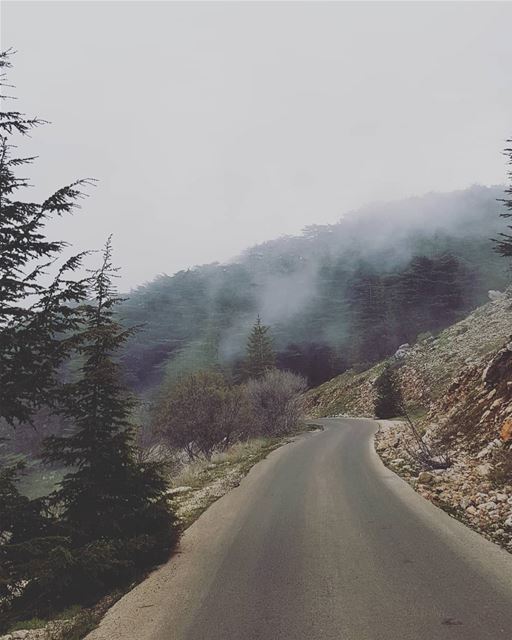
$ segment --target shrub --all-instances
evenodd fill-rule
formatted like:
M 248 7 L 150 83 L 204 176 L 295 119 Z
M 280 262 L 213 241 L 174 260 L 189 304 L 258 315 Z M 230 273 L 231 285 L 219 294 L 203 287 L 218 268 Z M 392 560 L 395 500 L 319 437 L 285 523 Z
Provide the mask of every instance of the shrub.
M 294 373 L 273 369 L 266 372 L 261 378 L 248 381 L 245 386 L 245 394 L 249 403 L 251 414 L 250 425 L 252 435 L 279 435 L 289 433 L 295 429 L 303 418 L 303 394 L 307 387 L 306 379 Z
M 382 419 L 392 418 L 403 414 L 402 400 L 395 372 L 389 364 L 386 364 L 382 372 L 376 380 L 375 385 L 376 396 L 374 410 L 376 417 Z
M 208 371 L 202 371 L 187 376 L 171 387 L 169 391 L 161 396 L 154 414 L 154 426 L 163 437 L 167 444 L 176 449 L 184 450 L 191 459 L 201 456 L 210 458 L 215 450 L 224 449 L 235 441 L 245 432 L 248 418 L 248 403 L 241 388 L 229 385 L 221 373 Z

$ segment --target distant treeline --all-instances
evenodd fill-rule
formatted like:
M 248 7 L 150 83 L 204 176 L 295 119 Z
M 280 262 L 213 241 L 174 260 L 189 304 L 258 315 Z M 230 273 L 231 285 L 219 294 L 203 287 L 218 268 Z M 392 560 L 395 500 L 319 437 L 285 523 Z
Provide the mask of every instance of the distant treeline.
M 311 227 L 302 236 L 281 238 L 250 249 L 232 264 L 200 266 L 171 276 L 163 275 L 131 292 L 121 311 L 126 325 L 143 324 L 143 329 L 129 341 L 122 358 L 128 383 L 139 392 L 154 388 L 164 379 L 217 365 L 237 376 L 249 332 L 258 313 L 271 330 L 278 366 L 304 375 L 312 387 L 350 367 L 374 362 L 394 352 L 401 343 L 413 341 L 419 333 L 441 330 L 487 300 L 487 290 L 506 287 L 505 267 L 489 241 L 500 226 L 496 199 L 504 192 L 499 188 L 474 187 L 465 191 L 441 195 L 435 194 L 390 205 L 376 206 L 349 216 L 336 225 Z

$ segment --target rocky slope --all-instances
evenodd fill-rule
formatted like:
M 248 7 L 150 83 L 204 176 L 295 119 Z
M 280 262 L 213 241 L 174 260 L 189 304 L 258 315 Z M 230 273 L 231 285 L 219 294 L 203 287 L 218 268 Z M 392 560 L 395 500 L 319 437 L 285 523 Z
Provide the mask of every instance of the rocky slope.
M 383 422 L 376 440 L 377 450 L 387 464 L 406 479 L 423 495 L 482 533 L 512 550 L 512 339 L 512 290 L 509 289 L 436 337 L 426 336 L 413 346 L 403 345 L 392 360 L 399 365 L 396 374 L 406 406 L 420 437 L 419 442 L 406 421 Z M 367 371 L 358 373 L 348 372 L 310 392 L 308 398 L 311 415 L 373 415 L 375 395 L 375 381 L 384 367 L 384 362 Z M 428 448 L 434 458 L 441 456 L 449 461 L 447 469 L 433 469 L 418 460 L 419 448 Z
M 463 320 L 443 331 L 437 336 L 425 335 L 414 346 L 402 345 L 392 360 L 399 360 L 401 365 L 398 371 L 402 392 L 409 411 L 415 413 L 425 413 L 431 410 L 436 402 L 444 395 L 456 378 L 483 368 L 494 353 L 502 347 L 512 332 L 512 288 L 477 309 Z M 319 417 L 347 413 L 354 415 L 373 416 L 375 395 L 374 383 L 385 363 L 379 363 L 370 369 L 361 372 L 349 371 L 308 392 L 308 407 L 312 416 Z

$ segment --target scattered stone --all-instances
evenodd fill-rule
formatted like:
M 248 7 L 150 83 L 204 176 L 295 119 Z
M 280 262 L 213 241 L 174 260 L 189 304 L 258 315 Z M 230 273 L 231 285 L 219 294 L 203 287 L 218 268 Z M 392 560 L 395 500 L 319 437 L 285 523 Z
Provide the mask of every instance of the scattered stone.
M 465 510 L 472 505 L 472 500 L 468 497 L 463 497 L 460 501 L 459 503 L 460 507 L 464 509 Z
M 179 486 L 181 487 L 172 488 L 167 491 L 168 496 L 169 495 L 175 495 L 185 493 L 193 490 L 193 488 L 189 486 Z
M 409 344 L 405 342 L 405 344 L 399 346 L 393 357 L 396 359 L 402 359 L 406 357 L 411 348 Z
M 418 482 L 421 484 L 430 484 L 433 482 L 434 478 L 433 474 L 430 472 L 426 471 L 422 471 L 418 476 Z
M 475 469 L 477 474 L 481 477 L 487 477 L 490 473 L 492 469 L 492 465 L 488 463 L 485 463 L 477 465 L 476 469 Z

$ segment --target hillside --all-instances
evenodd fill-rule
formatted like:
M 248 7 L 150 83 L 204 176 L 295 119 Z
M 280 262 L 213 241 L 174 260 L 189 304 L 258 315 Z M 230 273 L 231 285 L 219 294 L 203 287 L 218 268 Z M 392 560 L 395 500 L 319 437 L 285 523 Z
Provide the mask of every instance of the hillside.
M 404 398 L 411 413 L 423 415 L 430 411 L 435 411 L 435 402 L 441 400 L 456 377 L 484 367 L 492 353 L 502 346 L 512 330 L 510 289 L 504 295 L 478 308 L 461 321 L 445 329 L 436 336 L 425 334 L 415 344 L 404 346 L 398 351 L 401 363 L 398 373 Z M 311 415 L 318 417 L 346 413 L 354 415 L 373 415 L 375 394 L 373 383 L 383 368 L 383 361 L 362 372 L 350 370 L 310 391 L 308 395 L 308 404 Z
M 279 366 L 305 375 L 313 387 L 354 365 L 375 362 L 393 353 L 400 343 L 414 341 L 422 331 L 438 331 L 460 319 L 486 300 L 487 290 L 504 288 L 506 276 L 502 260 L 494 253 L 489 239 L 503 229 L 497 198 L 502 197 L 502 187 L 473 187 L 463 191 L 427 195 L 398 202 L 371 205 L 343 216 L 337 224 L 307 227 L 301 236 L 283 237 L 249 249 L 230 263 L 199 266 L 172 276 L 163 275 L 129 293 L 121 313 L 127 325 L 142 325 L 142 330 L 128 342 L 123 359 L 127 379 L 133 388 L 141 392 L 185 371 L 217 365 L 235 372 L 243 354 L 248 333 L 258 314 L 271 329 Z
M 396 374 L 407 410 L 420 434 L 422 440 L 436 455 L 448 458 L 450 463 L 447 469 L 426 469 L 417 459 L 418 444 L 405 421 L 383 422 L 377 438 L 377 450 L 389 466 L 404 477 L 424 496 L 494 540 L 512 549 L 512 469 L 511 458 L 512 430 L 512 345 L 509 341 L 512 325 L 512 288 L 505 293 L 474 311 L 466 318 L 434 336 L 426 336 L 411 347 L 403 346 L 391 360 L 399 364 Z M 374 415 L 375 381 L 385 366 L 382 362 L 362 373 L 347 372 L 309 392 L 308 403 L 311 416 L 342 415 Z

